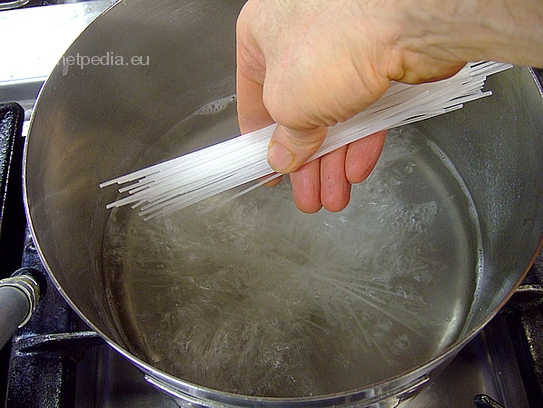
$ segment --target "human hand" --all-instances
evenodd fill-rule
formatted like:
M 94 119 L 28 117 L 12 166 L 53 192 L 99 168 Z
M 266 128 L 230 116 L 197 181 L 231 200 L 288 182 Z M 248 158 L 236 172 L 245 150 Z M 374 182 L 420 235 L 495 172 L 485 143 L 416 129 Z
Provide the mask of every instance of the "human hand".
M 491 59 L 516 62 L 501 35 L 508 22 L 506 9 L 503 20 L 494 8 L 494 30 L 482 17 L 487 10 L 471 9 L 458 0 L 447 6 L 441 1 L 407 0 L 403 1 L 361 0 L 248 0 L 240 14 L 237 27 L 237 93 L 239 121 L 242 134 L 276 122 L 278 126 L 270 142 L 268 160 L 272 168 L 279 173 L 290 173 L 294 200 L 301 210 L 310 213 L 318 211 L 322 206 L 331 211 L 339 211 L 348 204 L 351 184 L 364 180 L 377 162 L 384 142 L 385 132 L 375 134 L 304 165 L 318 149 L 326 136 L 328 126 L 347 120 L 366 108 L 383 95 L 392 80 L 409 83 L 418 83 L 450 77 L 469 61 Z M 518 41 L 512 41 L 511 49 L 518 49 Z
M 430 65 L 428 58 L 415 56 L 408 72 L 406 56 L 395 50 L 396 26 L 394 12 L 388 15 L 369 2 L 356 1 L 300 0 L 288 2 L 276 0 L 249 1 L 243 9 L 238 20 L 237 88 L 239 121 L 242 134 L 276 122 L 278 126 L 270 142 L 268 158 L 271 167 L 279 173 L 290 173 L 294 202 L 303 211 L 310 213 L 318 211 L 322 206 L 331 211 L 339 211 L 349 203 L 351 183 L 358 183 L 368 176 L 378 160 L 385 138 L 385 132 L 381 132 L 344 147 L 309 163 L 304 164 L 319 148 L 327 134 L 327 127 L 350 118 L 367 107 L 384 93 L 393 79 L 415 82 L 437 79 L 454 73 L 464 65 L 462 61 L 447 62 L 433 61 Z

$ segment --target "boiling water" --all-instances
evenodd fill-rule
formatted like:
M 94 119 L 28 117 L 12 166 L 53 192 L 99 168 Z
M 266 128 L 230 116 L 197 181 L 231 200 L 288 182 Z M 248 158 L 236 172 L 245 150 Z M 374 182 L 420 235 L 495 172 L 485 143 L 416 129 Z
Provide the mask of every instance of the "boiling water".
M 280 397 L 321 395 L 359 388 L 409 370 L 431 359 L 458 338 L 473 299 L 479 260 L 478 226 L 465 188 L 440 151 L 413 128 L 390 132 L 381 160 L 368 180 L 353 187 L 351 204 L 343 211 L 335 214 L 323 210 L 313 215 L 302 214 L 294 207 L 287 180 L 275 188 L 263 187 L 227 203 L 227 193 L 166 217 L 145 222 L 132 209 L 113 210 L 107 227 L 104 265 L 111 306 L 129 351 L 163 371 L 195 384 L 239 394 Z

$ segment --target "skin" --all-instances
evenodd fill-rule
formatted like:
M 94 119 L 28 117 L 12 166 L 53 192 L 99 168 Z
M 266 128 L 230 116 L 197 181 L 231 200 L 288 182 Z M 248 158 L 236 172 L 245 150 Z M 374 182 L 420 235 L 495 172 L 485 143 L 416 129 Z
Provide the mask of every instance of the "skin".
M 453 75 L 469 61 L 490 60 L 542 67 L 543 60 L 543 0 L 402 0 L 249 0 L 240 13 L 237 25 L 237 88 L 239 123 L 243 134 L 276 122 L 278 126 L 270 142 L 268 160 L 272 168 L 280 173 L 290 173 L 294 201 L 300 210 L 311 214 L 324 206 L 328 211 L 340 211 L 349 203 L 351 184 L 361 182 L 370 174 L 382 150 L 386 132 L 381 132 L 346 146 L 311 162 L 305 163 L 318 149 L 326 136 L 328 127 L 351 118 L 383 95 L 393 80 L 412 84 L 442 79 Z

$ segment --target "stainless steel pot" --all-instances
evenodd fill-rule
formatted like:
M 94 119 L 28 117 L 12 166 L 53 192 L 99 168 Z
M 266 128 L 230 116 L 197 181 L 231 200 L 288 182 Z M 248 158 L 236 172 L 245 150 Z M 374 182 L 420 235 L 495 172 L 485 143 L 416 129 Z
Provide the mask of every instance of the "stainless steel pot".
M 118 326 L 110 308 L 101 263 L 104 228 L 108 214 L 104 206 L 113 200 L 112 192 L 97 189 L 100 182 L 134 170 L 134 162 L 156 138 L 206 103 L 235 93 L 235 20 L 244 1 L 123 0 L 93 22 L 67 52 L 50 77 L 39 96 L 25 150 L 24 177 L 27 216 L 42 259 L 58 288 L 74 309 L 116 349 L 139 367 L 151 383 L 180 399 L 198 406 L 347 406 L 394 407 L 437 375 L 448 361 L 492 318 L 518 285 L 540 246 L 543 225 L 543 97 L 532 71 L 526 68 L 515 68 L 488 80 L 494 95 L 481 103 L 473 103 L 461 111 L 417 124 L 447 155 L 463 178 L 474 200 L 480 220 L 485 258 L 473 315 L 461 338 L 434 359 L 394 378 L 375 384 L 363 384 L 356 390 L 327 396 L 288 399 L 260 398 L 231 394 L 191 384 L 154 368 L 151 361 L 143 361 L 127 350 L 123 328 Z M 149 162 L 138 165 L 153 165 L 157 157 L 149 157 Z

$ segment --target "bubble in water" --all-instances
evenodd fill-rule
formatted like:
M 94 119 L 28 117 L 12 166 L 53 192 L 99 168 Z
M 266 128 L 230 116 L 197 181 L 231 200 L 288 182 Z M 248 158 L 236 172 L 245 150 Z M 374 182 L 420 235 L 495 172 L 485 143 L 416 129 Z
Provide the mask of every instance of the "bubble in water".
M 194 115 L 204 115 L 204 116 L 217 114 L 224 110 L 230 105 L 236 103 L 237 99 L 236 95 L 231 95 L 226 97 L 213 101 L 205 105 L 196 111 Z

